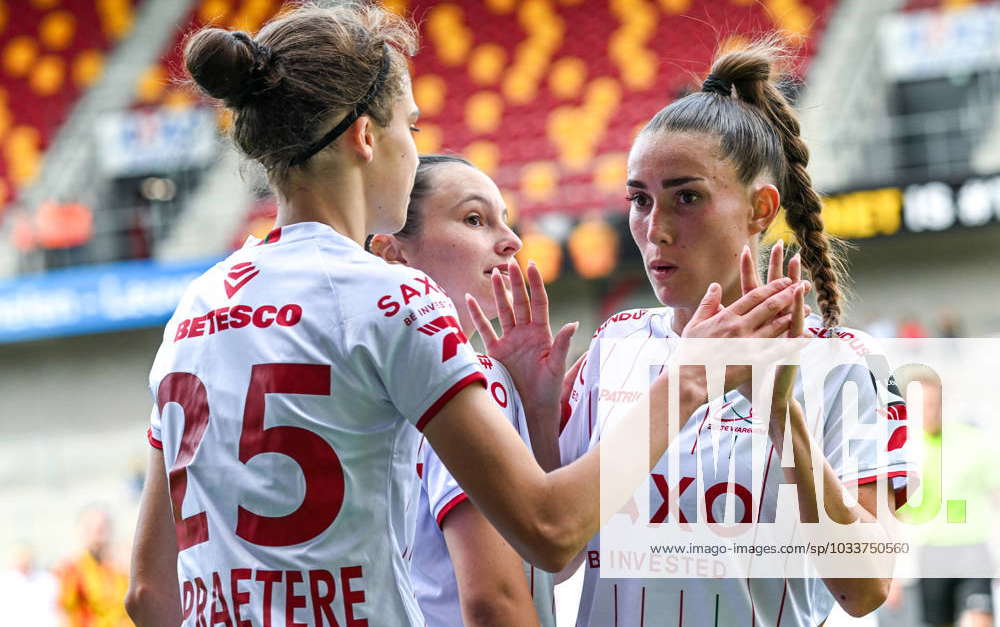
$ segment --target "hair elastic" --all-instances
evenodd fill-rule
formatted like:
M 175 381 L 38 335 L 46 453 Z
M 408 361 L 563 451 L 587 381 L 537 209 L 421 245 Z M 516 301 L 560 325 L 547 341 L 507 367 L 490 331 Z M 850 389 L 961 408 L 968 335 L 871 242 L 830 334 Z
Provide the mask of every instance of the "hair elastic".
M 728 97 L 732 95 L 733 83 L 727 79 L 719 77 L 714 74 L 709 74 L 703 83 L 702 90 L 704 92 L 714 93 Z
M 363 98 L 358 102 L 350 113 L 338 124 L 321 138 L 313 143 L 305 150 L 289 162 L 291 166 L 300 165 L 331 143 L 347 130 L 361 115 L 365 113 L 385 82 L 388 73 L 390 58 L 388 46 L 383 43 L 384 50 L 379 72 Z
M 241 91 L 231 100 L 233 107 L 241 107 L 246 105 L 251 99 L 273 87 L 268 84 L 267 76 L 273 56 L 270 47 L 257 42 L 248 33 L 241 31 L 231 32 L 232 37 L 247 46 L 251 53 L 253 63 L 248 78 L 241 86 Z

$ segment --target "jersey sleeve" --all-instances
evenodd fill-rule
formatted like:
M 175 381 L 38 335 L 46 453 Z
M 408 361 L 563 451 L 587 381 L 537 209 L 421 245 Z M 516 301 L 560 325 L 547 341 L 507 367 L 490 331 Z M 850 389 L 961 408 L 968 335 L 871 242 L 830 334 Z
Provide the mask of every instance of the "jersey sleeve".
M 867 484 L 876 482 L 881 476 L 886 478 L 896 494 L 896 507 L 901 506 L 905 501 L 907 491 L 915 488 L 918 481 L 918 468 L 915 458 L 915 447 L 919 442 L 909 444 L 906 405 L 892 376 L 887 359 L 867 337 L 863 339 L 871 351 L 864 357 L 867 365 L 855 364 L 838 366 L 830 374 L 826 382 L 826 428 L 824 436 L 824 452 L 828 461 L 843 483 Z M 846 391 L 850 386 L 857 390 L 857 418 L 845 416 Z
M 422 485 L 428 496 L 428 501 L 431 515 L 440 527 L 448 513 L 458 505 L 467 500 L 467 496 L 433 450 L 427 441 L 422 441 L 419 456 L 420 470 Z
M 401 268 L 388 277 L 378 277 L 386 287 L 386 296 L 374 298 L 372 310 L 358 322 L 351 342 L 363 348 L 390 401 L 407 420 L 422 430 L 447 402 L 469 384 L 485 385 L 485 377 L 479 369 L 477 358 L 461 328 L 453 303 L 443 291 L 421 272 L 407 268 Z
M 422 440 L 418 453 L 419 472 L 423 487 L 427 494 L 431 514 L 440 528 L 448 513 L 467 498 L 465 493 L 426 440 Z M 505 417 L 518 431 L 526 445 L 530 446 L 527 430 L 523 425 L 523 412 L 520 398 L 511 378 L 502 364 L 481 353 L 477 358 L 480 366 L 485 373 L 486 384 L 491 396 Z
M 150 445 L 154 448 L 161 450 L 163 449 L 161 427 L 161 422 L 159 412 L 155 405 L 151 408 L 150 423 L 147 432 L 147 439 Z

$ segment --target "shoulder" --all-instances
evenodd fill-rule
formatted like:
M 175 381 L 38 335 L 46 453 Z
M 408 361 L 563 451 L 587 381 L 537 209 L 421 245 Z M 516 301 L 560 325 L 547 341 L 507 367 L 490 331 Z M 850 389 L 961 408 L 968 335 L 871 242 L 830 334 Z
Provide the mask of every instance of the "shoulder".
M 870 379 L 875 389 L 879 389 L 878 381 L 882 381 L 886 388 L 888 404 L 892 405 L 902 401 L 892 367 L 883 348 L 878 340 L 865 331 L 849 327 L 824 327 L 820 316 L 813 314 L 806 318 L 806 333 L 814 338 L 824 339 L 824 342 L 811 342 L 804 352 L 811 355 L 807 358 L 816 362 L 829 361 L 842 372 L 845 378 L 861 376 Z M 828 345 L 825 341 L 834 342 L 833 346 Z
M 445 291 L 422 271 L 398 264 L 389 264 L 377 258 L 375 263 L 369 266 L 370 271 L 362 280 L 363 286 L 359 287 L 358 293 L 362 298 L 355 299 L 358 306 L 378 317 L 391 318 L 401 315 L 413 315 L 415 319 L 442 309 L 454 313 L 454 306 Z
M 654 318 L 670 317 L 671 309 L 664 307 L 659 308 L 642 308 L 626 310 L 617 313 L 605 320 L 594 333 L 593 339 L 604 339 L 628 337 L 642 330 L 651 330 Z
M 443 289 L 421 271 L 401 264 L 392 264 L 359 248 L 332 246 L 325 241 L 321 250 L 322 264 L 333 293 L 343 311 L 345 319 L 355 318 L 381 320 L 387 318 L 406 317 L 409 312 L 426 308 L 428 312 L 435 308 L 453 307 Z
M 869 333 L 849 327 L 825 327 L 820 316 L 816 314 L 812 314 L 805 319 L 806 332 L 810 337 L 829 339 L 841 342 L 861 357 L 865 357 L 871 354 L 881 353 L 882 351 L 877 342 Z

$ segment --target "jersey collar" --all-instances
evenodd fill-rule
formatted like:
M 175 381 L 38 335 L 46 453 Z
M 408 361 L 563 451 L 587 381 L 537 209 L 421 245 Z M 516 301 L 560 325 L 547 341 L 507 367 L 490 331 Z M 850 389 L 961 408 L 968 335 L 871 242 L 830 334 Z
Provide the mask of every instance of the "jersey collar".
M 253 236 L 248 236 L 242 247 L 261 246 L 278 243 L 285 243 L 316 238 L 333 238 L 344 244 L 358 248 L 363 249 L 361 245 L 344 235 L 338 232 L 328 225 L 320 222 L 298 222 L 273 229 L 264 237 L 260 239 Z

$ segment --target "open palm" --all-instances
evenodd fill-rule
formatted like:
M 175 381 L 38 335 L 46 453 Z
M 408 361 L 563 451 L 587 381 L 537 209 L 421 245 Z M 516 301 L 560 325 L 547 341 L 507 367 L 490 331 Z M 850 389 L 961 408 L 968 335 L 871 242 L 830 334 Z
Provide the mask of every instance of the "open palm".
M 474 325 L 482 338 L 487 354 L 502 363 L 508 370 L 526 407 L 552 409 L 557 416 L 570 341 L 578 326 L 575 322 L 564 325 L 555 336 L 551 333 L 547 294 L 539 270 L 530 262 L 527 269 L 527 280 L 516 262 L 512 261 L 508 265 L 509 285 L 505 284 L 505 277 L 495 269 L 491 278 L 501 332 L 499 336 L 474 297 L 467 295 L 466 299 Z

